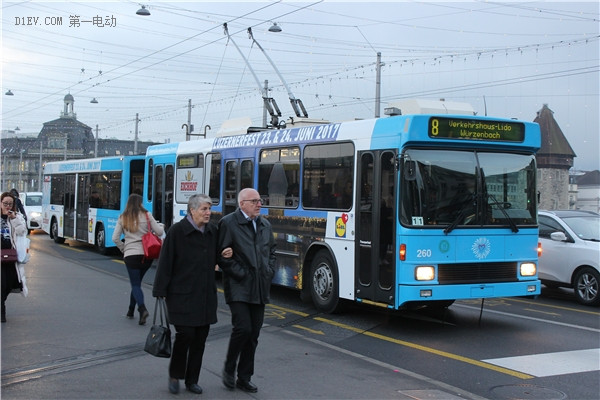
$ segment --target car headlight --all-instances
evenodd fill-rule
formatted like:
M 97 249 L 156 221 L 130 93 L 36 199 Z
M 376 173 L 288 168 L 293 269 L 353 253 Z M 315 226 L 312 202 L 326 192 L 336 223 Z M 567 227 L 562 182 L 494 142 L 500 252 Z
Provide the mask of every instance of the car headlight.
M 36 218 L 41 216 L 41 213 L 39 212 L 33 212 L 29 215 L 31 215 L 31 217 Z
M 429 281 L 434 280 L 435 276 L 435 268 L 432 266 L 417 266 L 415 270 L 415 279 L 418 281 Z
M 520 266 L 520 272 L 521 276 L 532 276 L 536 275 L 537 269 L 536 264 L 531 262 L 525 262 L 527 263 L 522 263 Z

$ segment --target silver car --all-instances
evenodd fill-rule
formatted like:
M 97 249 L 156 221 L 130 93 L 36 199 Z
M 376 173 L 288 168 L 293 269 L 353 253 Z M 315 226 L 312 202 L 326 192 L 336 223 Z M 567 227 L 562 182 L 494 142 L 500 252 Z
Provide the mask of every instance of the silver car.
M 538 275 L 543 284 L 548 287 L 564 287 L 573 288 L 577 300 L 582 304 L 596 306 L 600 305 L 600 214 L 589 211 L 573 210 L 558 210 L 554 211 L 538 211 L 539 236 L 542 248 L 542 253 L 539 259 Z

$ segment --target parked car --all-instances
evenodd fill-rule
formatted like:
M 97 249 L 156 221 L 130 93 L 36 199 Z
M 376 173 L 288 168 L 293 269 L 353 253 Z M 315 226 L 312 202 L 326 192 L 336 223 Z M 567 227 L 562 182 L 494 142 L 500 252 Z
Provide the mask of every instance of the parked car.
M 538 275 L 543 284 L 548 287 L 564 287 L 573 288 L 577 300 L 582 304 L 596 306 L 600 305 L 600 214 L 589 211 L 573 210 L 538 211 L 539 236 L 542 247 L 542 253 L 539 259 Z
M 27 216 L 27 227 L 29 231 L 42 228 L 42 192 L 24 192 L 19 195 L 22 202 L 26 212 Z

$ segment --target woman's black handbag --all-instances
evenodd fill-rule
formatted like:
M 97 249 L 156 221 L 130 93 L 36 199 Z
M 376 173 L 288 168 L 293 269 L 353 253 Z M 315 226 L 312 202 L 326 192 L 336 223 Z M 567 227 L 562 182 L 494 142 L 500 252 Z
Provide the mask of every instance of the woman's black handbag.
M 147 353 L 157 357 L 168 358 L 171 356 L 171 350 L 172 346 L 171 339 L 171 333 L 169 326 L 168 314 L 165 299 L 163 298 L 156 298 L 155 307 L 153 320 L 153 324 L 147 337 L 144 349 Z M 156 319 L 158 313 L 160 316 L 160 324 L 156 325 Z M 164 316 L 164 322 L 163 319 L 163 314 Z

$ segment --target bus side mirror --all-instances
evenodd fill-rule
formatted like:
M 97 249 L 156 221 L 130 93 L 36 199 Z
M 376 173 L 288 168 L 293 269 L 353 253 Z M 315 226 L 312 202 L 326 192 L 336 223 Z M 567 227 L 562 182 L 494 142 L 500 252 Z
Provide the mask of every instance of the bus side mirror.
M 411 160 L 407 160 L 404 164 L 404 179 L 408 181 L 414 181 L 416 178 L 416 168 L 417 170 L 416 162 Z

